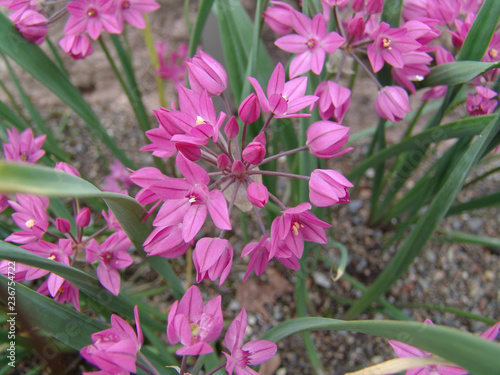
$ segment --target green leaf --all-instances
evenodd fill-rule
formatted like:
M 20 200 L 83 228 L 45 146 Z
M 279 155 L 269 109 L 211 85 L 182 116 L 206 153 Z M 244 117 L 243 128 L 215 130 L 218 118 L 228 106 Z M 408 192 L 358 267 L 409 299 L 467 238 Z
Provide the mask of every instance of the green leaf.
M 383 337 L 387 339 L 400 341 L 437 355 L 471 371 L 477 375 L 487 375 L 500 374 L 500 345 L 471 334 L 447 327 L 413 322 L 385 321 L 346 321 L 323 318 L 297 318 L 281 323 L 264 334 L 262 338 L 276 342 L 286 337 L 300 332 L 316 330 L 328 330 L 351 331 Z
M 500 249 L 500 239 L 484 236 L 475 235 L 463 232 L 457 231 L 452 231 L 443 230 L 439 231 L 444 236 L 435 236 L 432 241 L 443 242 L 455 242 L 477 244 L 483 246 Z
M 381 17 L 381 21 L 386 22 L 391 25 L 391 28 L 395 28 L 400 26 L 401 14 L 403 2 L 402 0 L 385 0 L 384 3 L 382 12 Z
M 4 52 L 13 60 L 67 104 L 84 120 L 94 140 L 102 141 L 116 157 L 127 167 L 133 168 L 133 163 L 117 145 L 115 141 L 109 136 L 95 114 L 77 89 L 42 50 L 36 44 L 28 42 L 18 31 L 4 13 L 0 13 L 0 50 Z
M 447 212 L 447 216 L 454 215 L 458 214 L 465 211 L 497 206 L 500 206 L 500 192 L 496 192 L 494 193 L 477 198 L 472 199 L 466 202 L 453 205 Z
M 495 32 L 500 16 L 500 8 L 498 5 L 498 0 L 485 0 L 482 5 L 478 13 L 456 58 L 457 61 L 470 60 L 480 60 L 486 51 L 494 32 Z
M 500 114 L 494 119 L 471 145 L 458 162 L 424 214 L 420 217 L 415 227 L 389 264 L 366 292 L 347 312 L 345 318 L 349 319 L 359 314 L 377 298 L 387 291 L 401 276 L 418 255 L 450 207 L 469 173 L 491 141 L 500 129 Z
M 442 85 L 455 85 L 468 82 L 480 75 L 492 69 L 500 67 L 500 62 L 491 63 L 474 61 L 457 61 L 455 62 L 447 63 L 432 67 L 430 72 L 418 86 L 418 88 Z
M 199 44 L 200 44 L 201 36 L 215 0 L 201 0 L 198 9 L 195 22 L 190 36 L 189 45 L 189 51 L 188 56 L 191 57 L 195 54 Z
M 25 193 L 55 197 L 90 198 L 102 198 L 111 210 L 141 255 L 145 256 L 144 252 L 140 251 L 145 240 L 152 230 L 150 221 L 143 222 L 146 212 L 144 208 L 134 199 L 126 195 L 108 192 L 103 192 L 87 181 L 60 171 L 54 170 L 50 168 L 33 165 L 0 162 L 0 192 L 7 193 Z M 184 290 L 181 283 L 172 269 L 167 259 L 159 257 L 146 257 L 146 261 L 161 275 L 169 282 L 176 298 L 182 297 Z

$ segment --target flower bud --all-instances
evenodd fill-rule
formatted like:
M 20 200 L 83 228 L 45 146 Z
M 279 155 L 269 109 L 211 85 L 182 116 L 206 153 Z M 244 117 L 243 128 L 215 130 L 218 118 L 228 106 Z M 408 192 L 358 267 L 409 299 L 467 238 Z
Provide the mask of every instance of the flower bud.
M 215 96 L 221 95 L 222 92 L 226 89 L 228 80 L 226 71 L 222 65 L 212 57 L 200 50 L 200 55 L 196 55 L 191 59 L 186 59 L 186 63 L 189 74 L 189 82 L 191 87 L 196 93 L 200 93 L 206 90 L 210 95 Z
M 209 279 L 213 281 L 219 278 L 219 286 L 223 284 L 231 270 L 233 258 L 233 251 L 232 247 L 227 240 L 218 238 L 210 238 L 206 237 L 199 240 L 198 241 L 193 252 L 193 261 L 197 274 L 197 281 L 198 283 L 205 279 Z
M 379 116 L 394 123 L 402 120 L 410 110 L 408 93 L 401 87 L 397 86 L 385 86 L 380 90 L 374 103 L 375 109 Z
M 247 191 L 247 197 L 250 202 L 255 206 L 260 208 L 264 208 L 264 206 L 268 203 L 269 197 L 268 188 L 267 190 L 266 186 L 259 182 L 253 182 L 248 186 Z
M 76 225 L 79 227 L 85 227 L 89 225 L 90 223 L 91 216 L 89 208 L 84 208 L 77 214 L 76 221 Z
M 347 188 L 353 187 L 352 183 L 345 178 L 342 174 L 334 170 L 329 170 L 317 169 L 312 172 L 310 181 L 309 182 L 309 190 L 310 188 L 309 196 L 311 204 L 312 204 L 318 207 L 328 207 L 338 203 L 346 203 L 351 202 Z
M 61 218 L 57 218 L 56 221 L 56 227 L 58 231 L 65 234 L 65 233 L 69 233 L 71 229 L 71 225 L 69 221 L 67 219 Z
M 69 34 L 64 36 L 59 42 L 60 47 L 64 50 L 65 53 L 75 60 L 83 59 L 89 55 L 93 54 L 94 50 L 90 40 L 87 35 L 82 33 L 83 34 Z
M 244 99 L 239 108 L 238 113 L 241 120 L 246 124 L 250 124 L 256 121 L 260 116 L 261 108 L 257 96 L 253 93 L 248 96 L 248 97 Z
M 242 153 L 243 160 L 250 164 L 257 165 L 261 163 L 265 156 L 266 150 L 265 146 L 266 142 L 264 133 L 260 133 L 255 137 L 253 141 L 248 144 L 245 148 Z
M 224 170 L 229 166 L 230 162 L 229 157 L 225 154 L 220 154 L 217 158 L 217 166 L 220 170 Z
M 239 125 L 235 117 L 233 115 L 228 121 L 225 126 L 224 131 L 226 135 L 229 139 L 233 139 L 238 135 L 239 131 Z
M 348 132 L 349 128 L 330 121 L 317 121 L 311 125 L 307 131 L 307 136 L 306 145 L 308 148 L 310 153 L 315 156 L 321 158 L 330 158 L 339 156 L 353 149 L 349 148 L 340 151 L 341 149 L 346 143 L 349 138 Z
M 356 38 L 360 38 L 364 33 L 365 27 L 365 22 L 362 16 L 357 16 L 353 18 L 348 22 L 348 30 L 349 34 Z
M 243 163 L 239 160 L 235 160 L 232 166 L 232 173 L 237 175 L 241 174 L 245 171 L 245 167 Z
M 198 145 L 186 142 L 176 142 L 175 146 L 179 152 L 191 161 L 196 161 L 200 159 L 201 155 L 201 151 Z
M 276 34 L 281 35 L 286 35 L 292 33 L 292 28 L 290 12 L 294 9 L 291 5 L 281 1 L 270 1 L 274 5 L 267 8 L 267 10 L 263 12 L 264 17 L 264 21 Z
M 44 41 L 49 27 L 48 22 L 44 15 L 36 11 L 31 9 L 27 9 L 14 21 L 16 27 L 26 40 L 35 43 L 39 45 Z

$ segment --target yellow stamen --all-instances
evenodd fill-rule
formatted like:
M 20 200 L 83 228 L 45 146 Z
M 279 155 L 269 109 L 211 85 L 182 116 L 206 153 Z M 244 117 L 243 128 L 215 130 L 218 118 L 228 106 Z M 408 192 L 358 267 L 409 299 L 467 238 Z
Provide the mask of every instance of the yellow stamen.
M 204 119 L 201 116 L 197 116 L 196 122 L 196 126 L 201 125 L 206 123 Z
M 27 226 L 25 227 L 31 228 L 35 225 L 35 221 L 32 219 L 28 219 L 30 220 L 26 221 L 25 225 Z
M 94 17 L 96 15 L 96 11 L 94 9 L 90 9 L 87 11 L 87 15 L 90 17 Z
M 192 203 L 196 202 L 196 197 L 194 196 L 192 196 L 189 200 L 190 203 Z
M 492 58 L 496 58 L 498 54 L 498 51 L 495 49 L 491 49 L 489 53 Z
M 199 334 L 200 330 L 200 329 L 199 325 L 195 323 L 191 323 L 190 325 L 192 334 L 193 335 L 195 336 Z
M 301 227 L 303 227 L 303 225 L 301 225 L 297 222 L 294 222 L 291 228 L 291 230 L 295 233 L 293 234 L 298 235 L 298 229 Z
M 57 259 L 56 258 L 56 256 L 54 255 L 50 255 L 52 256 L 48 257 L 48 259 L 53 260 Z
M 392 41 L 388 38 L 383 38 L 382 41 L 382 45 L 384 48 L 388 48 L 390 51 L 392 48 L 391 46 L 390 48 L 391 42 Z

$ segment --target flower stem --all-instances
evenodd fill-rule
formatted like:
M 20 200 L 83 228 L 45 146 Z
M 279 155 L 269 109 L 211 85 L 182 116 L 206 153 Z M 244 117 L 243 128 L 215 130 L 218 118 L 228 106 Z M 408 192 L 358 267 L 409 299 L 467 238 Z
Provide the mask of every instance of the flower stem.
M 186 370 L 187 362 L 187 356 L 183 356 L 181 364 L 181 366 L 180 370 L 179 375 L 184 375 Z
M 380 89 L 384 88 L 383 87 L 382 85 L 370 69 L 368 69 L 368 68 L 357 55 L 356 53 L 351 53 L 351 55 L 358 63 L 367 73 L 375 82 Z
M 221 364 L 206 374 L 207 375 L 211 375 L 215 374 L 218 370 L 222 369 L 226 364 L 225 362 Z
M 158 371 L 147 358 L 144 354 L 139 351 L 138 354 L 139 357 L 145 362 L 148 367 L 143 366 L 142 364 L 138 362 L 137 365 L 137 366 L 141 368 L 141 369 L 149 374 L 156 375 L 160 375 L 160 373 Z
M 307 150 L 307 146 L 304 146 L 297 148 L 279 153 L 264 159 L 262 161 L 260 164 L 261 165 L 284 156 L 290 155 L 301 151 Z
M 280 177 L 281 177 L 293 178 L 307 181 L 311 180 L 309 176 L 304 176 L 290 173 L 280 172 L 261 170 L 253 170 L 246 172 L 250 175 L 254 174 L 269 175 Z

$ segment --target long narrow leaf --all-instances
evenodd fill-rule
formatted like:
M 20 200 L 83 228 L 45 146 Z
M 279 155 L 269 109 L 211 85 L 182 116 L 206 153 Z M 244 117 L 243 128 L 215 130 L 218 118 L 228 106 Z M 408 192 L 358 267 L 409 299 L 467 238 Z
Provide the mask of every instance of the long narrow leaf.
M 500 375 L 500 345 L 459 330 L 446 327 L 413 322 L 385 321 L 346 321 L 323 318 L 298 318 L 289 320 L 280 324 L 264 334 L 263 338 L 276 342 L 290 335 L 305 331 L 324 330 L 353 331 L 382 337 L 403 342 L 435 354 L 469 370 L 477 375 Z
M 115 141 L 109 136 L 95 114 L 86 102 L 77 88 L 70 82 L 66 76 L 36 44 L 28 42 L 18 31 L 13 25 L 6 15 L 0 12 L 0 50 L 4 52 L 13 60 L 67 104 L 84 120 L 93 138 L 102 142 L 113 154 L 117 158 L 126 166 L 133 168 L 133 163 L 117 145 Z
M 475 61 L 458 61 L 444 64 L 433 67 L 430 72 L 418 86 L 420 88 L 441 85 L 455 85 L 468 82 L 480 75 L 492 69 L 500 66 L 500 63 L 490 63 Z
M 215 0 L 201 0 L 198 9 L 195 22 L 190 36 L 189 45 L 189 52 L 188 54 L 191 58 L 195 53 L 197 48 L 200 43 L 202 33 L 204 29 L 207 20 L 210 13 Z
M 368 290 L 346 313 L 346 319 L 350 319 L 359 314 L 377 298 L 387 291 L 394 282 L 405 272 L 407 268 L 417 256 L 444 216 L 455 199 L 471 169 L 482 155 L 484 151 L 500 129 L 500 114 L 492 121 L 469 148 L 453 170 L 443 186 L 431 203 L 428 209 L 418 221 L 415 227 L 390 263 L 379 276 Z

